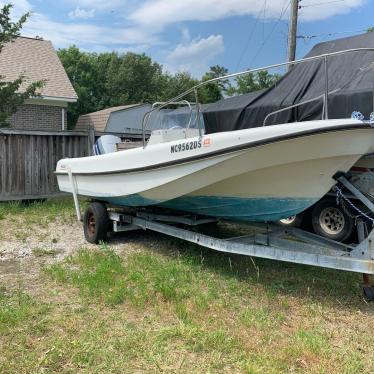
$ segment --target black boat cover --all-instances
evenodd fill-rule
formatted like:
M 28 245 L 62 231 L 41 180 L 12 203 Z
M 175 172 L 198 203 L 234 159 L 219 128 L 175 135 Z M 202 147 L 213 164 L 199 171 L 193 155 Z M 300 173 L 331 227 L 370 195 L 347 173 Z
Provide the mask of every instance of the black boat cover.
M 203 113 L 206 133 L 211 133 L 236 130 L 263 126 L 264 119 L 270 113 L 294 104 L 317 98 L 313 101 L 268 117 L 266 125 L 317 119 L 322 119 L 323 96 L 325 89 L 325 74 L 323 60 L 297 64 L 291 71 L 285 74 L 272 88 L 218 101 L 204 109 Z M 328 77 L 329 99 L 328 110 L 329 118 L 350 118 L 352 111 L 360 111 L 367 118 L 374 109 L 374 100 L 373 96 L 374 86 L 374 51 L 360 51 L 337 56 L 329 56 L 328 61 Z M 309 57 L 348 49 L 361 48 L 374 48 L 374 31 L 360 35 L 316 44 L 305 57 Z

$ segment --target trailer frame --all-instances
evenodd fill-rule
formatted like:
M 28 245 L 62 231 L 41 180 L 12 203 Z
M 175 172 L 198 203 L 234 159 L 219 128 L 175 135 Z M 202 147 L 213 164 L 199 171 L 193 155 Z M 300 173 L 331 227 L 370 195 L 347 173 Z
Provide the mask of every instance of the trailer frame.
M 357 222 L 358 244 L 347 244 L 335 241 L 306 231 L 298 228 L 278 226 L 274 224 L 258 223 L 252 223 L 244 225 L 255 231 L 251 234 L 222 238 L 202 233 L 193 228 L 218 221 L 217 219 L 205 216 L 198 216 L 182 212 L 150 208 L 133 208 L 112 206 L 104 202 L 95 200 L 95 204 L 102 204 L 105 209 L 109 231 L 120 232 L 139 230 L 150 230 L 193 243 L 203 247 L 225 253 L 243 255 L 281 261 L 359 273 L 363 273 L 363 282 L 362 286 L 364 294 L 368 300 L 374 300 L 374 287 L 369 284 L 369 276 L 374 275 L 374 229 L 365 237 L 365 223 L 360 218 Z M 374 213 L 373 207 L 368 199 L 349 182 L 342 174 L 336 180 L 349 189 L 351 193 Z M 85 218 L 82 219 L 77 190 L 73 174 L 69 171 L 77 217 L 85 226 Z M 95 243 L 100 241 L 95 237 Z

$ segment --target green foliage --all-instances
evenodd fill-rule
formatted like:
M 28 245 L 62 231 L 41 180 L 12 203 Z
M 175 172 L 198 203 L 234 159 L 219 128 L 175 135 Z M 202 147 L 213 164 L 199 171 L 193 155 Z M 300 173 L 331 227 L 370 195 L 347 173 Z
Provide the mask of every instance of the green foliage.
M 65 265 L 54 265 L 46 271 L 57 281 L 63 282 L 68 281 L 79 288 L 83 295 L 91 297 L 92 296 L 99 297 L 109 304 L 117 304 L 123 301 L 124 295 L 123 288 L 124 284 L 120 281 L 119 277 L 124 274 L 124 268 L 121 260 L 113 251 L 109 251 L 104 247 L 101 252 L 81 251 L 74 257 L 69 257 Z M 76 266 L 79 270 L 70 271 L 70 266 Z
M 203 94 L 204 102 L 209 103 L 217 101 L 223 99 L 224 95 L 231 87 L 229 80 L 222 80 L 206 85 L 203 89 Z M 222 66 L 216 65 L 215 66 L 211 66 L 209 71 L 202 77 L 202 81 L 208 81 L 208 80 L 224 76 L 228 74 L 228 70 Z
M 161 93 L 160 100 L 164 101 L 168 100 L 176 96 L 198 84 L 199 82 L 198 80 L 193 78 L 189 73 L 185 72 L 179 72 L 173 75 L 167 73 L 163 75 L 162 79 L 162 83 L 160 89 Z M 195 101 L 194 95 L 192 94 L 184 98 L 185 100 Z
M 272 86 L 282 77 L 278 74 L 270 74 L 268 71 L 264 70 L 256 73 L 250 73 L 240 76 L 236 77 L 235 82 L 236 80 L 236 86 L 233 86 L 228 89 L 228 95 L 230 96 L 235 95 L 239 95 L 264 89 L 268 88 Z
M 125 265 L 121 258 L 103 245 L 100 251 L 84 250 L 79 251 L 77 255 L 68 258 L 65 263 L 55 264 L 45 271 L 58 282 L 70 283 L 79 288 L 82 295 L 86 297 L 96 297 L 108 304 L 113 305 L 121 303 L 126 299 L 135 305 L 143 305 L 157 298 L 165 302 L 175 301 L 177 312 L 181 319 L 187 318 L 183 300 L 196 296 L 203 297 L 203 293 L 193 283 L 194 276 L 186 265 L 173 262 L 166 262 L 147 254 L 139 254 L 130 257 Z
M 100 91 L 103 82 L 100 79 L 98 66 L 96 66 L 94 62 L 97 57 L 95 54 L 82 53 L 76 46 L 72 46 L 67 49 L 58 50 L 58 55 L 73 86 L 79 98 L 77 102 L 69 105 L 68 125 L 72 122 L 75 123 L 80 113 L 86 113 L 97 110 Z
M 79 97 L 77 102 L 69 106 L 69 128 L 74 127 L 79 115 L 103 109 L 107 107 L 145 102 L 153 102 L 159 100 L 166 79 L 162 74 L 162 67 L 144 54 L 127 53 L 121 55 L 115 52 L 102 54 L 82 52 L 75 45 L 65 49 L 59 49 L 58 55 Z
M 44 85 L 44 81 L 33 82 L 29 85 L 22 91 L 20 89 L 24 82 L 25 76 L 22 75 L 14 81 L 10 82 L 2 81 L 0 79 L 0 126 L 8 126 L 9 124 L 7 119 L 11 114 L 15 113 L 19 105 L 20 105 L 27 99 L 31 97 L 35 97 L 39 96 L 37 91 Z
M 23 25 L 26 21 L 30 15 L 30 13 L 27 13 L 21 16 L 17 22 L 12 22 L 10 16 L 10 12 L 13 5 L 11 4 L 5 4 L 0 10 L 0 53 L 4 45 L 4 44 L 12 41 L 18 36 L 20 35 L 20 31 Z
M 25 294 L 22 290 L 18 290 L 12 293 L 7 291 L 4 287 L 0 287 L 0 333 L 7 332 L 11 327 L 16 326 L 27 320 L 36 316 L 46 311 L 46 305 L 40 303 L 36 303 L 29 295 Z
M 162 71 L 162 66 L 144 54 L 137 54 L 129 52 L 125 54 L 119 54 L 115 52 L 98 54 L 80 51 L 78 47 L 72 46 L 66 49 L 59 49 L 58 55 L 79 97 L 77 102 L 69 105 L 69 128 L 73 128 L 80 114 L 81 115 L 113 106 L 146 102 L 151 103 L 157 101 L 166 101 L 180 94 L 198 84 L 200 80 L 193 78 L 188 72 L 180 72 L 173 74 Z M 223 98 L 223 95 L 229 87 L 229 81 L 223 81 L 203 87 L 198 91 L 200 103 L 214 102 Z M 227 74 L 227 69 L 218 65 L 211 67 L 201 80 L 204 81 Z M 184 98 L 190 101 L 195 101 L 194 93 L 192 93 Z
M 366 31 L 369 33 L 370 32 L 374 32 L 374 27 L 369 27 Z
M 0 126 L 8 126 L 9 124 L 7 120 L 10 115 L 16 112 L 18 106 L 22 104 L 27 98 L 38 96 L 37 90 L 44 85 L 44 81 L 33 82 L 24 88 L 25 76 L 21 75 L 16 80 L 11 82 L 3 81 L 3 77 L 0 75 Z M 17 22 L 11 22 L 10 12 L 13 5 L 6 3 L 0 11 L 0 53 L 5 44 L 13 41 L 20 33 L 21 28 L 28 18 L 30 14 L 29 13 L 23 14 Z
M 70 222 L 75 219 L 74 205 L 71 199 L 65 199 L 58 198 L 54 199 L 50 199 L 45 201 L 24 201 L 0 202 L 0 220 L 9 218 L 15 215 L 22 217 L 23 223 L 22 227 L 19 228 L 20 232 L 25 231 L 25 228 L 33 224 L 37 224 L 40 226 L 45 225 L 59 217 L 59 221 Z M 82 201 L 80 202 L 84 206 L 86 202 Z M 0 241 L 2 238 L 2 234 L 0 231 Z

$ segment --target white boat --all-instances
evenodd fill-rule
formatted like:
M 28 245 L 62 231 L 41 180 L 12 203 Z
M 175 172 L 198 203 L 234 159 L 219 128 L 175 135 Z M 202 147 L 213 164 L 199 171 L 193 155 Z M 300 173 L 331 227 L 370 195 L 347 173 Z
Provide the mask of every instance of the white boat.
M 241 130 L 203 134 L 199 105 L 195 105 L 197 112 L 194 117 L 191 104 L 187 100 L 177 101 L 193 93 L 197 102 L 197 90 L 202 86 L 224 79 L 289 64 L 285 63 L 251 70 L 205 81 L 166 103 L 158 103 L 143 119 L 143 146 L 128 150 L 82 158 L 60 160 L 57 165 L 56 173 L 60 190 L 88 197 L 117 206 L 144 207 L 154 206 L 233 220 L 256 221 L 274 221 L 294 215 L 308 208 L 324 196 L 335 183 L 334 176 L 337 172 L 347 172 L 363 156 L 374 152 L 374 130 L 371 123 L 360 119 L 328 119 L 329 93 L 328 74 L 325 74 L 324 94 L 273 112 L 266 116 L 261 127 L 252 127 Z M 188 106 L 190 113 L 188 124 L 184 130 L 173 125 L 170 129 L 153 131 L 147 144 L 145 140 L 145 131 L 150 115 L 169 105 L 181 103 Z M 272 115 L 310 103 L 320 103 L 323 97 L 323 119 L 265 126 L 267 118 Z M 290 62 L 294 65 L 305 62 L 322 61 L 327 73 L 328 57 L 359 52 L 373 51 L 373 48 L 359 48 L 310 57 Z M 199 130 L 191 128 L 194 124 Z
M 60 191 L 71 192 L 76 189 L 77 194 L 119 206 L 143 207 L 148 206 L 157 206 L 204 215 L 234 220 L 263 221 L 274 221 L 299 213 L 312 205 L 327 193 L 335 183 L 333 176 L 338 172 L 347 172 L 363 155 L 374 152 L 374 130 L 368 123 L 355 119 L 323 120 L 268 126 L 199 136 L 196 129 L 184 130 L 179 129 L 154 131 L 146 146 L 97 156 L 59 160 L 56 171 Z

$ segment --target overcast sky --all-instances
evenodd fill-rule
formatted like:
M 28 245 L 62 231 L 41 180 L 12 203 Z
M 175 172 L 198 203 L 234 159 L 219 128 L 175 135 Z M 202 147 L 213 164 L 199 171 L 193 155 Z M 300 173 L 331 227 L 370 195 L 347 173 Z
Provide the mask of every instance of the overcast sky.
M 61 0 L 57 1 L 35 0 L 14 0 L 14 18 L 29 10 L 33 13 L 22 34 L 26 36 L 39 36 L 52 41 L 56 49 L 74 44 L 83 50 L 100 52 L 109 51 L 146 53 L 163 65 L 166 70 L 173 72 L 180 70 L 188 71 L 198 78 L 212 65 L 219 64 L 225 66 L 231 72 L 285 61 L 290 0 L 103 0 Z M 315 44 L 323 41 L 357 34 L 374 24 L 374 0 L 301 0 L 300 14 L 298 35 L 309 37 L 304 39 L 298 39 L 297 56 L 301 57 Z M 8 2 L 0 0 L 0 6 Z

